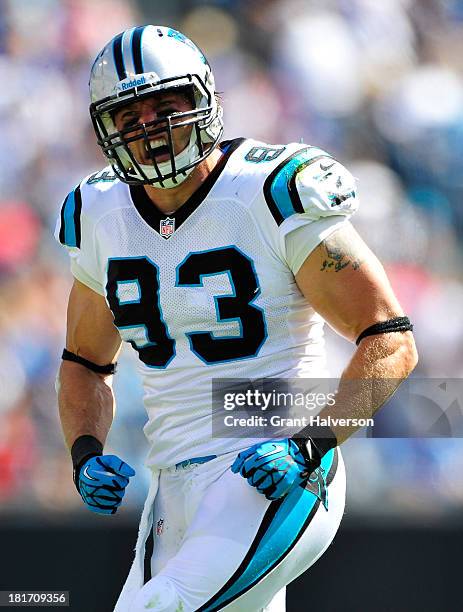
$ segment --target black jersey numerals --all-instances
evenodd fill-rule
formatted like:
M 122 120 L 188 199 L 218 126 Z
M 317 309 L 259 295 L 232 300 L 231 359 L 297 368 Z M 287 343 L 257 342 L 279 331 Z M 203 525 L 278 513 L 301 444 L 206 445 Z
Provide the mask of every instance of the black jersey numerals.
M 120 332 L 123 339 L 127 338 L 134 349 L 138 351 L 140 359 L 147 365 L 153 367 L 166 367 L 175 354 L 175 342 L 170 336 L 163 319 L 159 299 L 159 270 L 155 263 L 146 257 L 110 259 L 108 263 L 108 276 L 106 291 L 109 304 L 114 316 L 114 322 Z M 137 338 L 136 340 L 128 339 L 129 335 Z
M 187 333 L 192 351 L 208 365 L 256 356 L 268 336 L 263 310 L 253 303 L 260 293 L 260 288 L 252 260 L 234 246 L 207 251 L 191 253 L 177 266 L 177 287 L 202 287 L 203 277 L 227 273 L 234 292 L 230 295 L 216 296 L 215 301 L 218 322 L 238 321 L 240 329 L 240 336 L 216 336 L 211 332 L 198 332 L 192 331 Z M 139 354 L 141 360 L 150 367 L 165 368 L 175 355 L 175 344 L 164 321 L 159 300 L 159 270 L 155 263 L 146 257 L 109 259 L 106 290 L 109 304 L 114 316 L 114 320 L 123 338 L 128 340 Z
M 177 286 L 202 287 L 202 277 L 227 273 L 233 290 L 233 294 L 215 297 L 217 316 L 219 322 L 236 320 L 240 326 L 240 336 L 215 337 L 211 332 L 191 332 L 187 334 L 192 350 L 205 362 L 209 364 L 252 357 L 258 353 L 267 336 L 265 320 L 262 309 L 251 303 L 258 297 L 260 290 L 256 273 L 251 260 L 235 246 L 189 254 L 177 269 Z

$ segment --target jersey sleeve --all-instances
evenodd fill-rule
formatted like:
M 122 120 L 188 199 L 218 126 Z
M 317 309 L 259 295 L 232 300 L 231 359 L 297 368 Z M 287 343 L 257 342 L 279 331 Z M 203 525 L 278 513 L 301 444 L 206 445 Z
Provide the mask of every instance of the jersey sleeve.
M 99 277 L 94 237 L 94 227 L 90 216 L 85 213 L 85 208 L 82 204 L 82 195 L 80 184 L 68 194 L 62 205 L 55 229 L 55 239 L 69 252 L 71 272 L 75 278 L 98 293 L 104 296 L 104 289 Z
M 295 275 L 303 262 L 313 249 L 331 234 L 349 220 L 358 208 L 355 180 L 351 173 L 340 163 L 324 151 L 315 147 L 307 147 L 297 151 L 280 163 L 267 178 L 264 185 L 264 196 L 279 232 L 278 240 L 280 253 Z

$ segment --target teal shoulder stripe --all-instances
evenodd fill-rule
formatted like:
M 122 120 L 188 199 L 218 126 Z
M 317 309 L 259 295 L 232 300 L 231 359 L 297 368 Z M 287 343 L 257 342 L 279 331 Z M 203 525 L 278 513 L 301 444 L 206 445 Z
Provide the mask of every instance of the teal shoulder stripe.
M 267 178 L 264 185 L 264 195 L 268 206 L 277 224 L 281 225 L 285 219 L 296 213 L 300 213 L 305 212 L 295 189 L 295 175 L 308 165 L 323 157 L 330 157 L 328 153 L 316 147 L 308 147 L 296 152 L 279 164 Z
M 301 487 L 296 487 L 281 501 L 273 502 L 270 507 L 279 504 L 278 508 L 265 532 L 258 543 L 253 542 L 250 551 L 252 553 L 248 559 L 249 553 L 236 573 L 222 590 L 197 611 L 200 612 L 216 612 L 249 590 L 261 580 L 289 554 L 305 531 L 318 509 L 321 502 L 320 498 L 308 489 Z M 328 473 L 332 479 L 333 466 L 337 465 L 337 451 L 335 449 L 328 452 L 323 458 L 320 472 L 325 483 Z
M 80 247 L 81 241 L 81 213 L 82 203 L 81 199 L 80 186 L 79 186 L 69 193 L 62 206 L 61 213 L 61 224 L 59 236 L 61 244 L 71 247 Z
M 74 223 L 75 203 L 75 195 L 72 191 L 68 196 L 65 203 L 64 208 L 64 219 L 65 245 L 74 247 L 77 246 L 76 239 L 75 227 Z

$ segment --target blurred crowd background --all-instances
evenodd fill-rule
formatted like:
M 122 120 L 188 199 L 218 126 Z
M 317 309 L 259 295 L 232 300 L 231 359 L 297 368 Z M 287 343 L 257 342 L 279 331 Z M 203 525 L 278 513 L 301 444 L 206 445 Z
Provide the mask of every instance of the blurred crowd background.
M 421 359 L 414 376 L 461 379 L 463 372 L 463 204 L 463 2 L 459 0 L 221 0 L 212 1 L 174 0 L 167 2 L 115 0 L 0 0 L 0 514 L 35 517 L 47 512 L 63 516 L 74 509 L 84 520 L 88 515 L 73 487 L 69 460 L 58 421 L 54 383 L 64 342 L 66 302 L 72 279 L 66 253 L 53 240 L 54 225 L 64 196 L 86 175 L 105 166 L 88 117 L 88 73 L 95 54 L 116 33 L 132 25 L 147 23 L 170 25 L 189 35 L 205 52 L 212 64 L 224 104 L 226 137 L 248 136 L 276 144 L 302 140 L 329 150 L 357 176 L 361 207 L 354 224 L 384 263 L 401 302 L 413 322 Z M 422 522 L 460 520 L 463 503 L 463 439 L 425 439 L 412 437 L 396 439 L 351 439 L 344 448 L 350 470 L 347 515 L 350 520 Z M 130 485 L 123 513 L 137 512 L 144 498 L 147 476 L 142 467 L 146 447 L 141 429 L 145 421 L 134 354 L 124 350 L 115 383 L 119 407 L 108 446 L 139 471 Z M 333 377 L 339 374 L 354 348 L 328 331 L 328 348 Z M 399 405 L 381 420 L 382 432 L 393 431 L 392 418 L 407 419 L 407 405 Z M 459 399 L 448 396 L 449 405 Z

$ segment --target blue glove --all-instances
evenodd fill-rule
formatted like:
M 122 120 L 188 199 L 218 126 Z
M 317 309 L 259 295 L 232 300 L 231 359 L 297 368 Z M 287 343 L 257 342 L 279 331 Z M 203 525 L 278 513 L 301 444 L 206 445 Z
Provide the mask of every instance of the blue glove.
M 76 479 L 76 485 L 83 500 L 89 509 L 94 512 L 101 514 L 114 514 L 121 503 L 125 493 L 125 489 L 129 482 L 129 478 L 135 475 L 135 471 L 131 467 L 116 456 L 112 455 L 101 455 L 92 457 L 85 462 L 80 469 Z
M 238 455 L 231 467 L 233 473 L 239 473 L 254 487 L 269 500 L 275 500 L 286 495 L 293 486 L 307 482 L 310 475 L 320 464 L 319 460 L 312 462 L 302 452 L 295 440 L 287 439 L 272 440 L 259 443 L 240 453 Z

